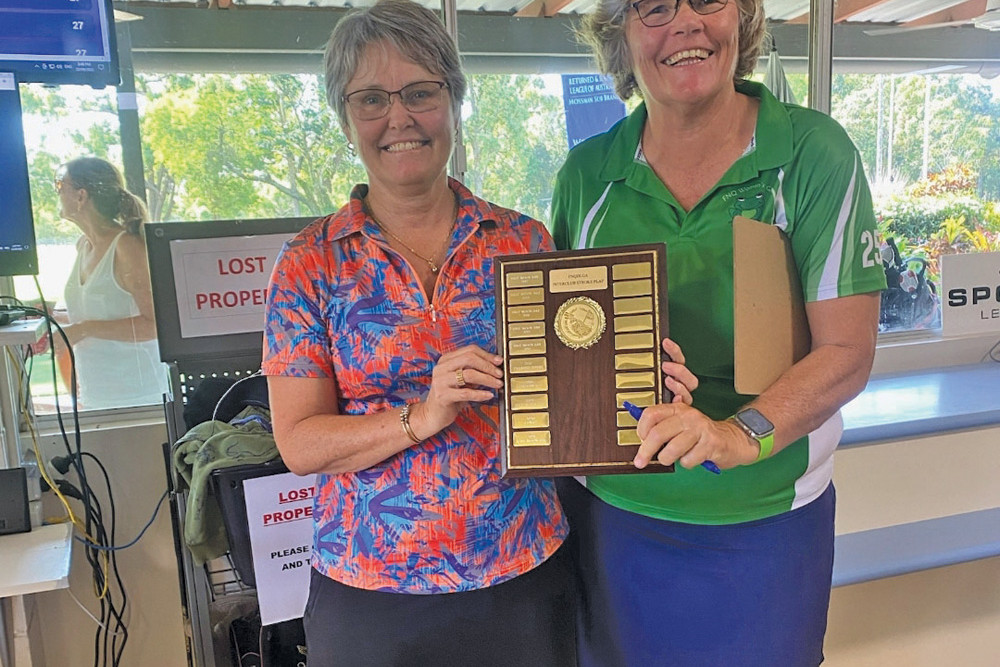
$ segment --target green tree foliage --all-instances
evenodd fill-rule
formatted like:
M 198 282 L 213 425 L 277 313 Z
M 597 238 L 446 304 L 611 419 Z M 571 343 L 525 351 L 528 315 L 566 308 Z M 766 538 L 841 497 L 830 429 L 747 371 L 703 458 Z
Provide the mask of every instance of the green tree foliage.
M 890 178 L 905 186 L 923 177 L 925 137 L 928 151 L 927 173 L 940 172 L 959 164 L 970 166 L 976 174 L 979 195 L 988 199 L 1000 198 L 1000 101 L 985 82 L 974 77 L 939 75 L 883 75 L 849 74 L 834 77 L 832 101 L 833 114 L 844 126 L 858 147 L 871 181 L 880 182 Z
M 366 180 L 359 161 L 351 156 L 337 120 L 323 98 L 319 79 L 309 76 L 275 75 L 140 76 L 139 85 L 148 101 L 141 116 L 149 203 L 153 219 L 216 219 L 328 214 L 345 202 L 354 183 Z M 565 155 L 565 129 L 560 98 L 545 93 L 541 78 L 528 76 L 487 75 L 471 77 L 466 110 L 471 112 L 463 125 L 468 167 L 466 182 L 476 194 L 545 220 L 555 174 Z
M 349 153 L 345 137 L 325 101 L 319 77 L 309 75 L 217 74 L 139 75 L 141 126 L 148 203 L 153 220 L 217 219 L 327 214 L 345 202 L 352 185 L 365 179 L 360 162 Z M 987 200 L 1000 197 L 1000 99 L 975 78 L 952 76 L 882 76 L 855 74 L 834 77 L 833 114 L 843 123 L 858 146 L 870 177 L 876 180 L 877 151 L 881 148 L 884 174 L 892 174 L 902 185 L 916 182 L 922 173 L 924 110 L 931 112 L 929 171 L 940 172 L 961 163 L 973 172 L 979 198 Z M 566 152 L 564 119 L 560 96 L 546 90 L 541 77 L 525 75 L 473 75 L 463 111 L 468 186 L 479 195 L 545 220 L 553 181 Z M 47 126 L 61 129 L 63 138 L 56 148 L 47 143 L 30 149 L 35 214 L 41 241 L 75 238 L 76 228 L 58 218 L 58 203 L 50 184 L 60 163 L 78 154 L 95 154 L 120 164 L 116 115 L 111 94 L 74 102 L 70 90 L 26 86 L 22 95 L 26 117 L 44 118 Z M 792 74 L 789 79 L 798 94 L 805 94 L 805 76 Z M 890 120 L 892 129 L 891 170 L 887 163 Z M 882 117 L 878 113 L 879 90 L 882 96 Z
M 349 155 L 346 139 L 321 95 L 321 87 L 316 77 L 289 75 L 202 75 L 194 76 L 141 77 L 140 85 L 149 103 L 141 116 L 151 210 L 164 219 L 213 219 L 321 215 L 335 210 L 347 197 L 352 184 L 363 179 L 358 162 Z
M 465 184 L 478 195 L 541 220 L 547 220 L 555 176 L 567 152 L 565 122 L 561 99 L 545 92 L 543 82 L 539 77 L 523 75 L 477 75 L 470 78 L 470 90 L 465 100 L 472 111 L 463 126 L 468 165 Z
M 937 196 L 913 196 L 909 194 L 886 197 L 878 202 L 878 211 L 883 233 L 898 239 L 903 237 L 912 243 L 920 243 L 925 241 L 938 231 L 942 223 L 948 219 L 959 219 L 971 225 L 981 224 L 986 221 L 988 208 L 987 204 L 976 197 L 959 193 L 945 193 Z

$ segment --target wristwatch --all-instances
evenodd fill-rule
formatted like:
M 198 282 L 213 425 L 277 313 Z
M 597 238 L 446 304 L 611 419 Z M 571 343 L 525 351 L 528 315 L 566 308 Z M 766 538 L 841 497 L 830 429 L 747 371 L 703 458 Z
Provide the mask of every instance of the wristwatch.
M 758 462 L 770 456 L 773 448 L 774 438 L 774 426 L 761 412 L 754 408 L 743 408 L 730 418 L 737 425 L 750 437 L 759 443 L 760 449 L 755 462 Z

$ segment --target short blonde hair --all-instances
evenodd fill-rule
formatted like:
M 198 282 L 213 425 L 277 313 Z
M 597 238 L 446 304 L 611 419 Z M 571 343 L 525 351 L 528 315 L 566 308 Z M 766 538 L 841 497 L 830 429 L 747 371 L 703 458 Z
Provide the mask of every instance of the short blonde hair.
M 599 0 L 592 13 L 585 15 L 577 32 L 578 38 L 592 49 L 600 71 L 612 78 L 616 92 L 621 99 L 627 100 L 639 89 L 631 64 L 629 49 L 625 35 L 625 21 L 633 4 L 627 0 Z M 766 32 L 766 23 L 762 0 L 730 0 L 736 3 L 740 16 L 738 40 L 739 51 L 734 80 L 746 79 L 753 71 L 761 53 Z

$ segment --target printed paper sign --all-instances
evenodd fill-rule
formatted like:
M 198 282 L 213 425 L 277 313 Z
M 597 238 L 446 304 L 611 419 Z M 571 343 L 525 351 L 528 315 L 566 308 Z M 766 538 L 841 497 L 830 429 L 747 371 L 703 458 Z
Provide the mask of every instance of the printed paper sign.
M 243 481 L 250 541 L 261 621 L 265 625 L 302 617 L 308 597 L 311 549 L 313 533 L 312 511 L 315 494 L 315 476 L 298 476 L 291 472 L 248 479 Z
M 172 240 L 170 247 L 178 305 L 178 318 L 182 338 L 263 331 L 264 311 L 268 284 L 272 268 L 283 245 L 293 234 L 267 234 L 251 236 Z
M 941 255 L 942 287 L 942 333 L 947 336 L 995 332 L 1000 331 L 1000 252 Z

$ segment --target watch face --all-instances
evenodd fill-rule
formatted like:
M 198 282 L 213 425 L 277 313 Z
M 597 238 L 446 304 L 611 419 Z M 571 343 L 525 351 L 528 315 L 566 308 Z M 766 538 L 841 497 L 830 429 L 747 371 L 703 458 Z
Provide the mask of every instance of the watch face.
M 767 435 L 774 430 L 773 424 L 757 410 L 753 408 L 748 408 L 738 412 L 736 417 L 758 437 Z

